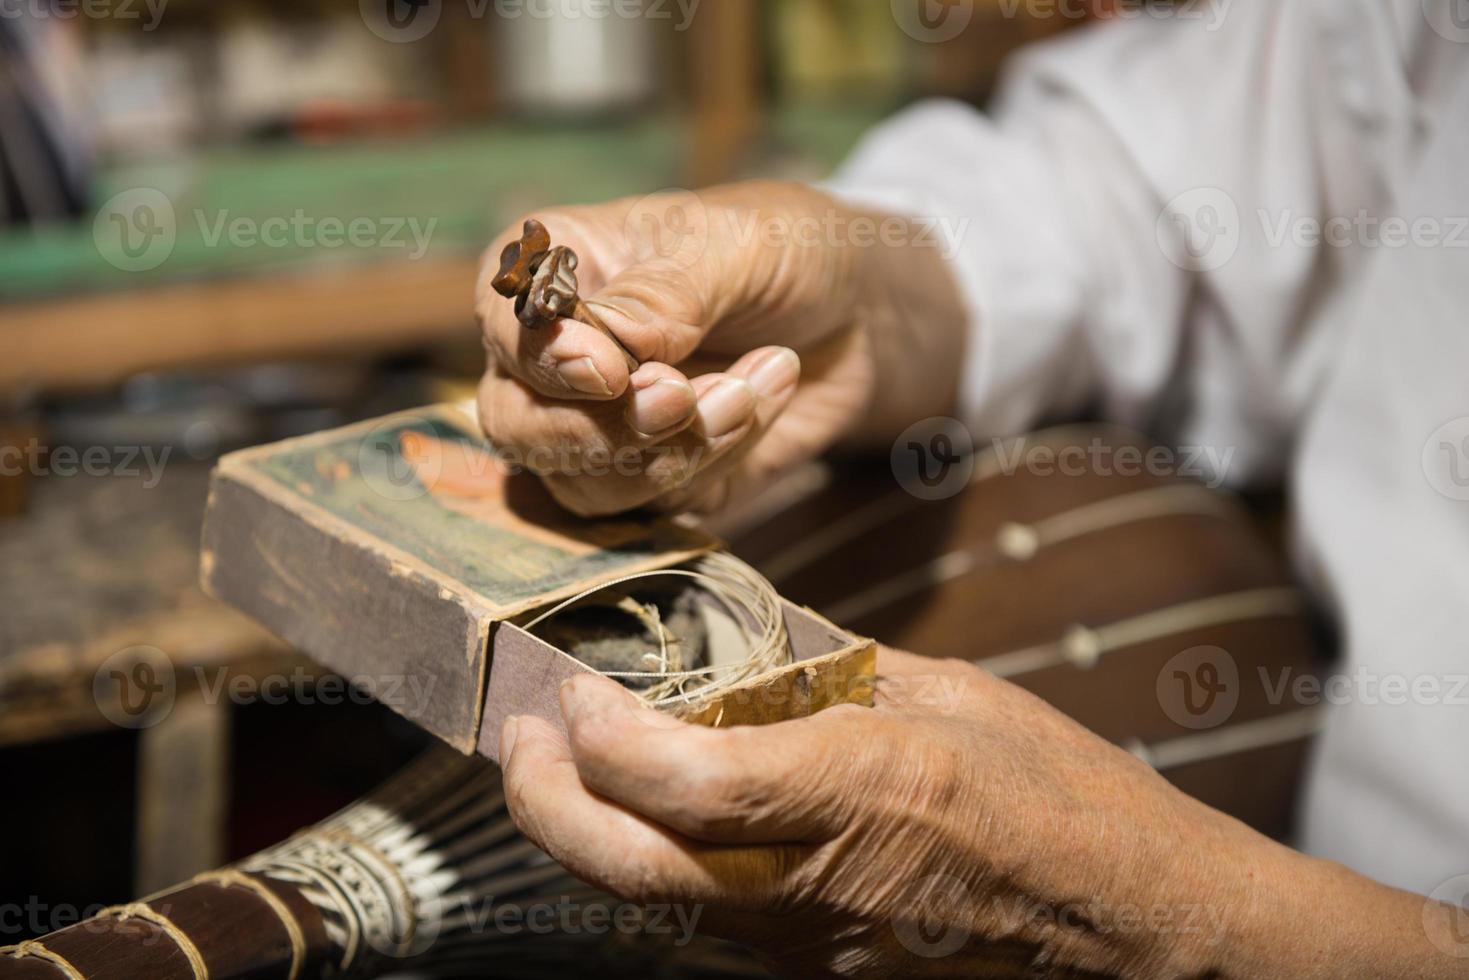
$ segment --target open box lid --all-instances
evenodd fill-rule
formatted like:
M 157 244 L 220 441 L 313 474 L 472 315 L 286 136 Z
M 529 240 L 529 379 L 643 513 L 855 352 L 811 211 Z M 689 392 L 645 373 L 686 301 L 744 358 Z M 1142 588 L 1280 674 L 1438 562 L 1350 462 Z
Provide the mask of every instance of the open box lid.
M 467 409 L 442 404 L 233 453 L 220 460 L 212 479 L 201 554 L 201 579 L 206 592 L 241 609 L 320 662 L 364 686 L 395 709 L 467 753 L 475 747 L 486 685 L 491 627 L 495 623 L 628 574 L 679 564 L 720 545 L 716 538 L 666 519 L 583 520 L 560 509 L 533 476 L 519 472 L 487 443 Z

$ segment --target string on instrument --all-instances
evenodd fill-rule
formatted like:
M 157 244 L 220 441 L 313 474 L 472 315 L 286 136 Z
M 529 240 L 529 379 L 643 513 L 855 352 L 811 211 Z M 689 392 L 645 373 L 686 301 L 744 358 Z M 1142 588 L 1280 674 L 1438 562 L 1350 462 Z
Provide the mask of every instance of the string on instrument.
M 631 582 L 671 577 L 691 580 L 729 615 L 740 631 L 743 646 L 742 655 L 721 663 L 693 667 L 685 662 L 682 643 L 668 641 L 668 630 L 658 627 L 658 649 L 646 652 L 641 659 L 649 670 L 603 670 L 598 673 L 621 680 L 641 680 L 650 685 L 641 690 L 629 689 L 653 707 L 664 707 L 712 695 L 739 682 L 791 662 L 790 646 L 779 597 L 773 586 L 748 564 L 724 552 L 711 552 L 692 561 L 686 567 L 659 569 L 626 575 L 588 589 L 557 603 L 522 626 L 527 632 L 587 598 Z

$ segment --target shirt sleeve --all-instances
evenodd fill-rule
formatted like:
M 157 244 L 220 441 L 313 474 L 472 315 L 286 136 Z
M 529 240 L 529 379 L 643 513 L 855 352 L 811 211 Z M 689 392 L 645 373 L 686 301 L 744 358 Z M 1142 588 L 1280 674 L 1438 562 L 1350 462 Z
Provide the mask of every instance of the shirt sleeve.
M 1278 466 L 1311 385 L 1330 349 L 1317 326 L 1340 295 L 1333 285 L 1349 280 L 1355 256 L 1293 235 L 1300 222 L 1381 205 L 1382 177 L 1411 141 L 1412 94 L 1403 91 L 1403 45 L 1395 14 L 1362 0 L 1167 5 L 1195 16 L 1134 16 L 1093 26 L 1025 53 L 1009 69 L 1001 97 L 988 116 L 954 102 L 923 102 L 870 132 L 829 186 L 855 203 L 916 216 L 934 228 L 963 295 L 971 330 L 960 402 L 977 437 L 1013 435 L 1048 417 L 1097 404 L 1105 416 L 1179 444 L 1226 444 L 1237 450 L 1234 482 Z

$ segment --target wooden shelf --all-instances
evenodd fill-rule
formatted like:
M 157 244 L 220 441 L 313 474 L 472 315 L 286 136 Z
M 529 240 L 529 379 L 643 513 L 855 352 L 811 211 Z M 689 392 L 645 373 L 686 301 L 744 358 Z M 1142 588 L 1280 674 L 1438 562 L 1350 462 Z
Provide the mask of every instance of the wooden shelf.
M 8 354 L 0 360 L 0 389 L 97 387 L 117 383 L 138 372 L 204 364 L 233 363 L 322 353 L 344 348 L 364 354 L 399 349 L 419 343 L 472 338 L 477 334 L 472 312 L 477 260 L 468 258 L 378 263 L 297 274 L 253 276 L 12 305 L 0 320 L 0 345 Z

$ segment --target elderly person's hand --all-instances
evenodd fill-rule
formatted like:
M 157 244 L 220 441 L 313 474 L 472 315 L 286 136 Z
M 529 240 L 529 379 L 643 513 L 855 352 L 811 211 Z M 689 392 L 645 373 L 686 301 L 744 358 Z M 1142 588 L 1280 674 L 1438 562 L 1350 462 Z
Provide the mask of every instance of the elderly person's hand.
M 487 251 L 476 301 L 490 362 L 478 396 L 482 426 L 495 444 L 541 475 L 558 501 L 582 515 L 609 513 L 649 504 L 668 509 L 714 510 L 751 490 L 776 471 L 820 452 L 842 438 L 888 440 L 913 420 L 947 411 L 955 395 L 965 323 L 935 237 L 906 219 L 857 212 L 802 184 L 754 183 L 536 212 L 555 242 L 578 252 L 580 292 L 587 305 L 643 364 L 631 374 L 618 346 L 590 326 L 568 319 L 531 331 L 518 324 L 511 304 L 489 288 L 502 247 L 521 233 L 517 220 Z
M 783 724 L 722 730 L 690 726 L 651 711 L 610 680 L 589 675 L 566 683 L 560 693 L 569 739 L 539 718 L 508 720 L 500 743 L 510 810 L 521 829 L 574 873 L 632 901 L 700 903 L 702 928 L 754 945 L 781 971 L 794 976 L 1381 977 L 1462 975 L 1462 966 L 1432 945 L 1424 929 L 1448 928 L 1452 911 L 1294 853 L 1182 794 L 1132 756 L 1101 740 L 1030 695 L 969 665 L 882 650 L 877 708 L 843 706 Z

